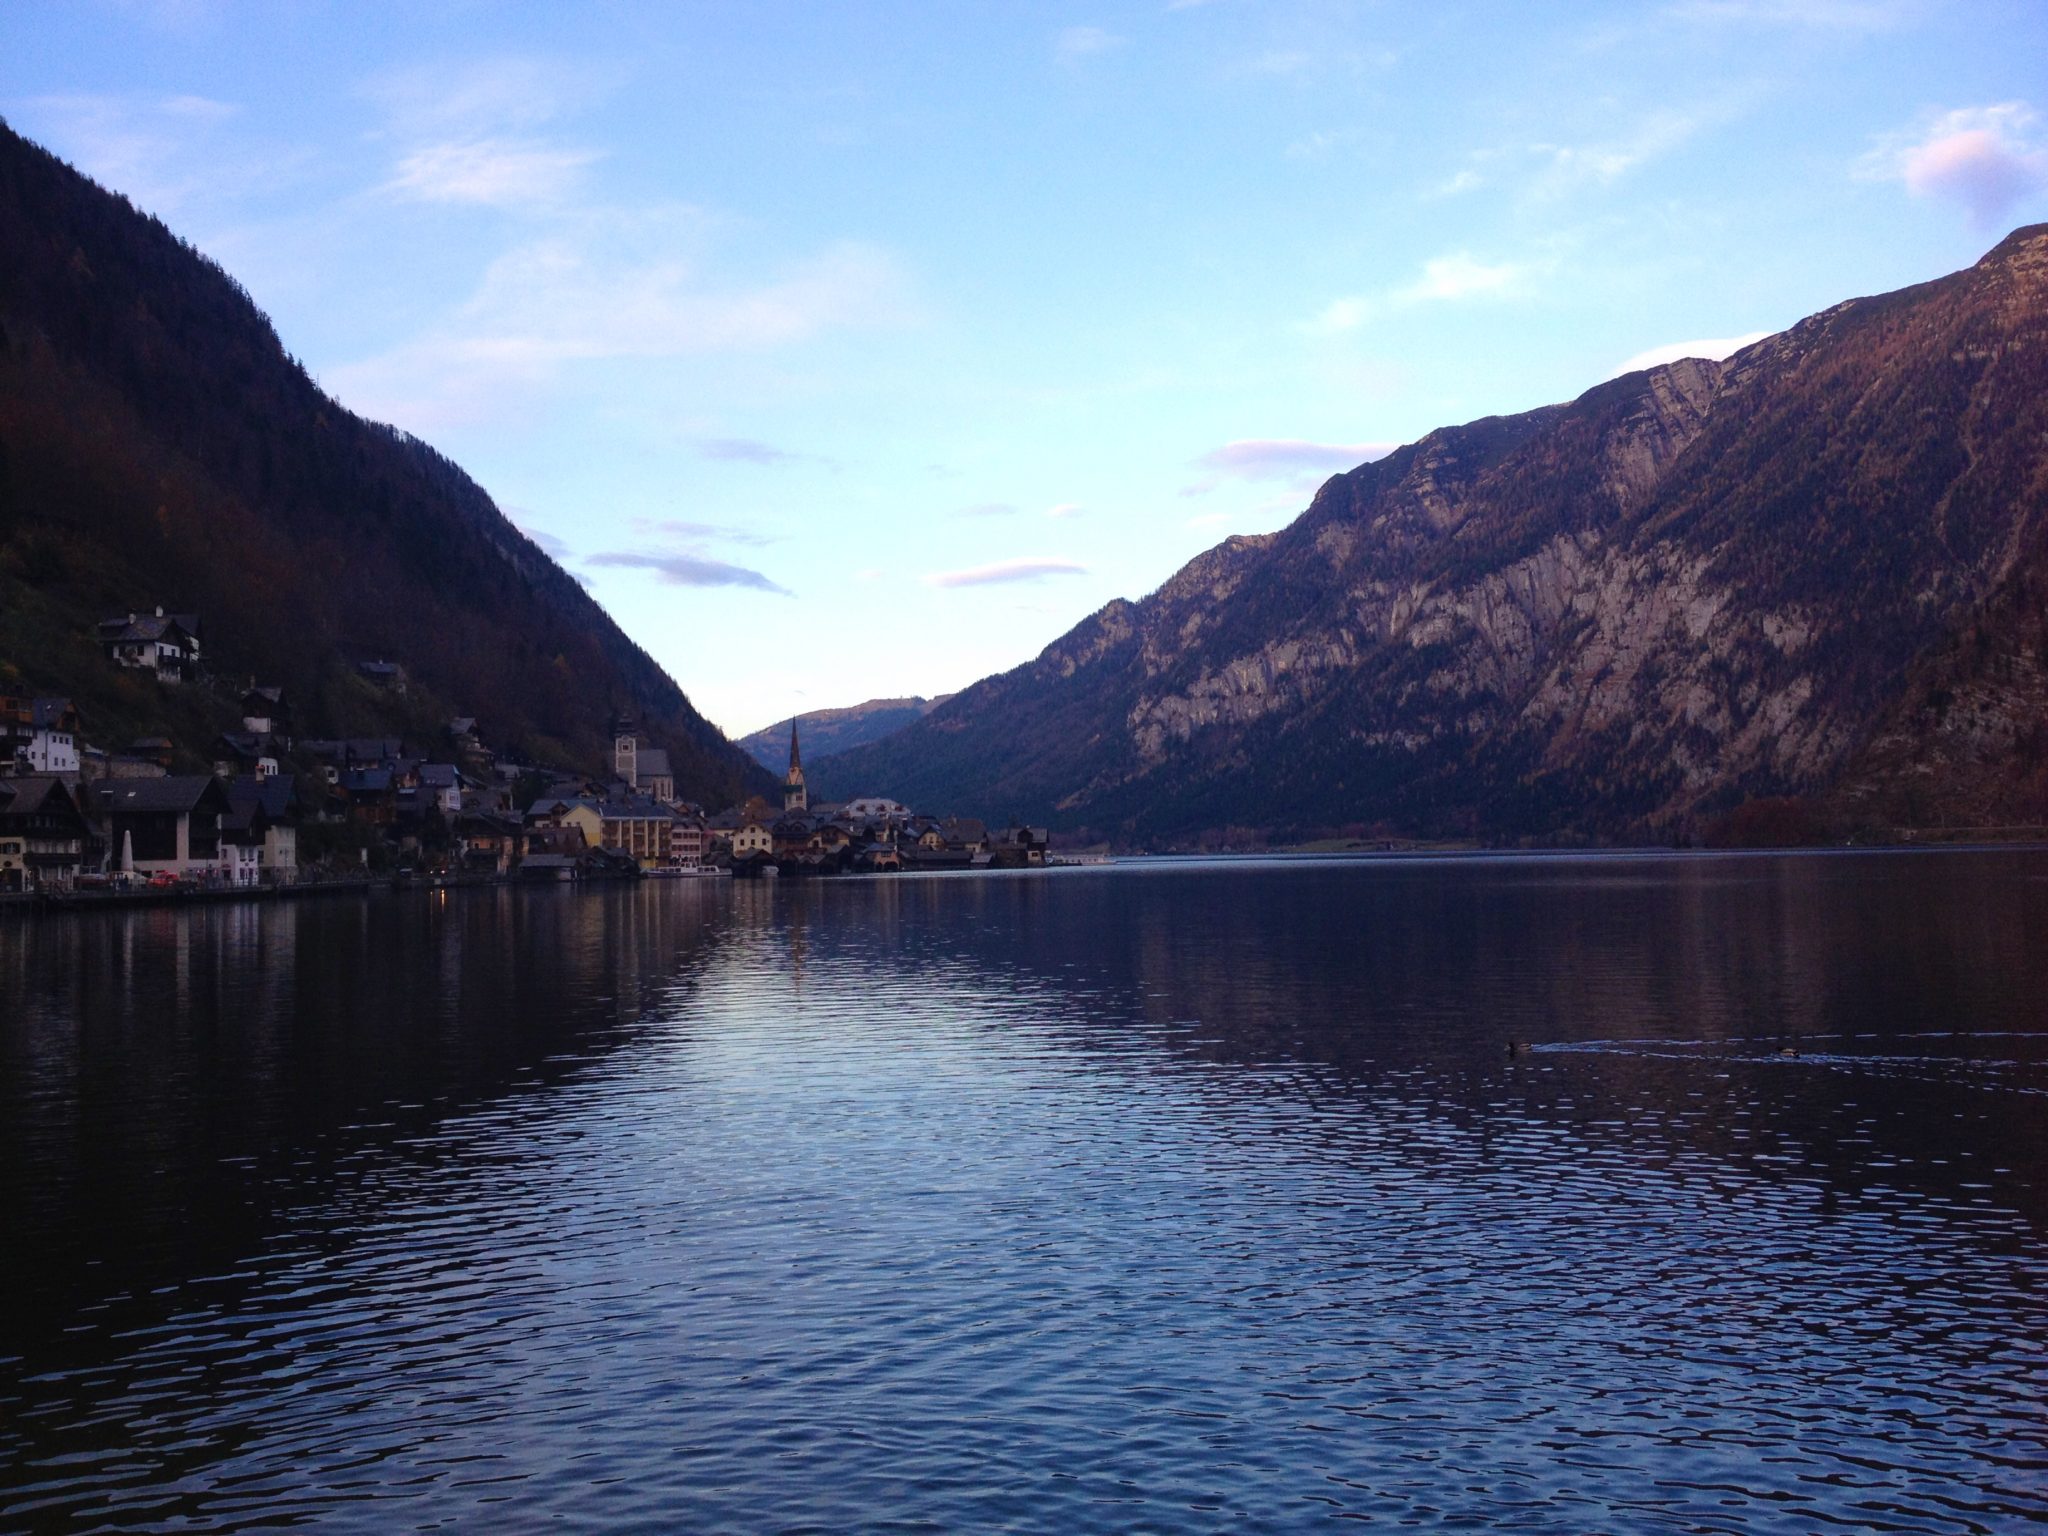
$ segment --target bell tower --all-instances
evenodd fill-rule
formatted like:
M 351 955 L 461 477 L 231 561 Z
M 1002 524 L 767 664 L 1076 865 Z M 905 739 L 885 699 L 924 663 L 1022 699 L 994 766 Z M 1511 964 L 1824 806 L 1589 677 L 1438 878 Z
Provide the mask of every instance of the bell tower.
M 789 767 L 784 786 L 784 813 L 807 811 L 808 798 L 800 756 L 796 718 L 792 717 L 791 726 Z

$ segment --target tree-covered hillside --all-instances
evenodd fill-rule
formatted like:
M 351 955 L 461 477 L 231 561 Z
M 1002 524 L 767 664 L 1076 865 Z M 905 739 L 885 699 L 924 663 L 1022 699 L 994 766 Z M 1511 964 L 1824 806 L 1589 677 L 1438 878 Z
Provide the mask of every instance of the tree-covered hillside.
M 208 661 L 216 675 L 283 685 L 298 702 L 301 732 L 337 735 L 381 729 L 423 702 L 477 717 L 492 744 L 543 761 L 596 765 L 614 712 L 631 711 L 646 737 L 669 749 L 681 793 L 720 805 L 769 782 L 573 579 L 519 532 L 459 467 L 405 432 L 356 418 L 321 392 L 234 279 L 147 216 L 0 124 L 0 668 L 0 690 L 78 696 L 91 730 L 146 720 L 201 730 L 177 715 L 199 707 L 139 681 L 111 677 L 91 639 L 98 618 L 157 605 L 202 615 Z M 420 692 L 408 707 L 356 685 L 354 661 L 370 654 L 402 663 Z

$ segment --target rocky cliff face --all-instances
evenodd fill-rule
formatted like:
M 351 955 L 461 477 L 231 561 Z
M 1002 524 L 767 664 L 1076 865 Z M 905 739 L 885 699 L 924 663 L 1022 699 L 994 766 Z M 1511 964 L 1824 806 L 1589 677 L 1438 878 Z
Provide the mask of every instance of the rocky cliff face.
M 1906 696 L 1958 635 L 1983 629 L 2011 654 L 2030 653 L 2017 633 L 2048 554 L 2048 225 L 2019 231 L 1971 269 L 1920 287 L 1836 306 L 1719 364 L 1693 359 L 1608 382 L 1569 404 L 1447 429 L 1325 484 L 1303 515 L 1279 534 L 1227 540 L 1138 604 L 1114 602 L 1019 669 L 985 681 L 889 740 L 822 765 L 830 784 L 1149 838 L 1240 824 L 1277 830 L 1376 822 L 1423 834 L 1670 836 L 1750 795 L 1824 792 L 1856 773 L 1879 800 L 1933 728 Z M 2001 713 L 1991 736 L 2021 752 L 2031 726 Z M 1995 711 L 2025 712 L 2029 694 L 2007 690 Z M 2022 786 L 2027 774 L 2007 763 L 1989 777 Z

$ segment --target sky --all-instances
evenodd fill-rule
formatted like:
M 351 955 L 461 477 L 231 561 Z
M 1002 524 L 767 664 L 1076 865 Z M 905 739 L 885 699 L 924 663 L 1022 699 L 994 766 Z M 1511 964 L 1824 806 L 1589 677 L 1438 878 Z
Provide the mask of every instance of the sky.
M 1113 597 L 1140 597 L 1222 537 L 1283 527 L 1325 478 L 1444 425 L 1567 399 L 1634 365 L 1726 351 L 1839 301 L 1967 266 L 2015 225 L 2048 219 L 2048 7 L 2037 0 L 1642 0 L 1626 4 L 1157 0 L 1144 4 L 333 4 L 310 0 L 81 0 L 0 13 L 0 116 L 221 261 L 270 315 L 286 345 L 349 408 L 420 435 L 460 463 L 731 733 L 872 697 L 943 693 L 1022 662 Z

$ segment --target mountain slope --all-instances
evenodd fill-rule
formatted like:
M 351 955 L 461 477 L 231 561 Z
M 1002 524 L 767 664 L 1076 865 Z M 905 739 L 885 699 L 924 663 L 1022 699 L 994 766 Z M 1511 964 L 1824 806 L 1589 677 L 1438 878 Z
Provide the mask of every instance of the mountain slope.
M 874 699 L 853 706 L 813 711 L 796 716 L 801 749 L 808 762 L 876 741 L 924 717 L 951 695 L 930 699 L 921 697 Z M 739 739 L 738 745 L 768 770 L 780 777 L 786 770 L 789 745 L 789 721 L 767 726 Z
M 698 715 L 671 679 L 455 465 L 409 435 L 353 417 L 318 389 L 235 281 L 151 219 L 0 124 L 0 657 L 15 673 L 8 687 L 98 697 L 114 713 L 149 707 L 136 678 L 110 679 L 89 637 L 105 614 L 157 606 L 200 613 L 214 671 L 283 684 L 297 701 L 304 733 L 358 730 L 380 705 L 356 684 L 352 661 L 369 654 L 401 662 L 423 693 L 476 718 L 492 743 L 567 764 L 599 762 L 614 709 L 632 711 L 645 734 L 669 750 L 681 792 L 721 804 L 767 782 L 755 765 Z
M 1446 429 L 1327 483 L 1289 528 L 1210 549 L 1141 603 L 1113 602 L 1022 667 L 979 683 L 900 734 L 819 765 L 820 784 L 1150 840 L 1239 825 L 1279 830 L 1381 822 L 1412 832 L 1497 837 L 1670 836 L 1750 795 L 1814 792 L 1832 786 L 1906 694 L 1905 672 L 1992 611 L 2008 589 L 2041 590 L 2048 492 L 2048 225 L 2017 232 L 1970 270 L 1896 293 L 1842 304 L 1718 363 L 1690 360 L 1609 381 L 1568 404 Z

